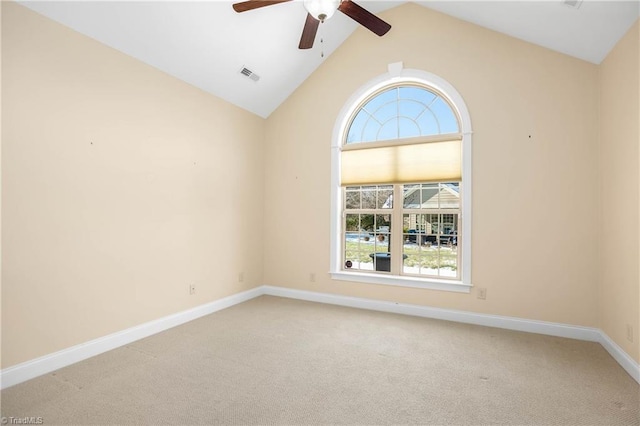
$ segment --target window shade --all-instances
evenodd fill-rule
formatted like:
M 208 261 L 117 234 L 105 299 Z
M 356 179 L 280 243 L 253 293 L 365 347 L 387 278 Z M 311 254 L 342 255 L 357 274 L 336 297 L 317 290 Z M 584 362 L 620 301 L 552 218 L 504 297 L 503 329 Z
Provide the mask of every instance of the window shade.
M 362 149 L 342 150 L 341 155 L 341 186 L 392 183 L 413 183 L 418 182 L 461 181 L 461 140 L 447 140 L 405 145 L 397 145 Z

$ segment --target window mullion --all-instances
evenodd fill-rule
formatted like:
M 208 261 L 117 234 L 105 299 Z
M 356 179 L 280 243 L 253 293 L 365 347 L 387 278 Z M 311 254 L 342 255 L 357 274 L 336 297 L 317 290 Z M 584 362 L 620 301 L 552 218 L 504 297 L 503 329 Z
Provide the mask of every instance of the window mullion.
M 403 220 L 402 215 L 403 201 L 403 186 L 395 183 L 394 188 L 392 216 L 391 251 L 391 272 L 394 275 L 400 275 L 402 270 L 403 235 Z

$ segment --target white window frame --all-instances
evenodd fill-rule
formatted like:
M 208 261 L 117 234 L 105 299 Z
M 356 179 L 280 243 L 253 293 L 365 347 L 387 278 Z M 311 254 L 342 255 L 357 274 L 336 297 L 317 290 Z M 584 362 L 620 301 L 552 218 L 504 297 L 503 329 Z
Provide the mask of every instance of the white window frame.
M 389 71 L 375 78 L 359 88 L 347 101 L 339 113 L 333 129 L 331 151 L 331 199 L 330 274 L 333 280 L 411 287 L 467 293 L 471 291 L 471 251 L 472 163 L 472 132 L 470 116 L 463 98 L 453 86 L 437 75 L 420 70 L 402 68 L 402 63 L 389 64 Z M 460 280 L 439 279 L 427 277 L 421 277 L 381 274 L 358 271 L 346 271 L 342 269 L 342 193 L 340 185 L 340 168 L 341 150 L 351 118 L 359 106 L 372 94 L 388 86 L 414 83 L 431 87 L 448 100 L 460 118 L 460 132 L 462 136 L 462 157 L 461 204 L 460 208 L 461 222 L 461 233 L 459 243 L 462 258 Z

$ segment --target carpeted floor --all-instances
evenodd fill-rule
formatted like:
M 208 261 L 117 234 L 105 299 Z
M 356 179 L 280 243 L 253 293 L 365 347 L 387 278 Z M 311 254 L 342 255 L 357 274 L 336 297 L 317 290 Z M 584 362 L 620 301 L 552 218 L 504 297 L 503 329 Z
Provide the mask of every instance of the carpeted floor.
M 263 296 L 2 391 L 2 417 L 41 417 L 45 424 L 296 424 L 546 425 L 640 425 L 640 390 L 638 384 L 615 362 L 599 344 L 477 326 Z

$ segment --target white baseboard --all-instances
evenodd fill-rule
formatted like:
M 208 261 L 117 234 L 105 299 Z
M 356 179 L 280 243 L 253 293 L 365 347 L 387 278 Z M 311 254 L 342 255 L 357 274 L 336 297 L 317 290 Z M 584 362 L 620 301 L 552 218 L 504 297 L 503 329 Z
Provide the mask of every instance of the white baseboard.
M 627 354 L 600 329 L 540 321 L 438 308 L 308 291 L 265 285 L 143 324 L 4 369 L 0 373 L 0 389 L 6 388 L 130 343 L 262 295 L 268 295 L 350 307 L 416 316 L 500 328 L 596 342 L 600 343 L 611 355 L 636 381 L 640 384 L 640 365 Z
M 253 289 L 226 297 L 185 311 L 174 314 L 96 339 L 4 369 L 0 373 L 0 389 L 6 388 L 86 359 L 185 323 L 254 298 L 263 294 L 262 288 L 258 287 Z
M 510 317 L 438 308 L 354 297 L 292 289 L 265 285 L 263 289 L 263 294 L 336 305 L 409 315 L 472 324 L 499 328 L 575 339 L 600 343 L 609 353 L 627 372 L 630 376 L 640 383 L 640 365 L 625 352 L 600 329 Z
M 599 342 L 607 351 L 622 367 L 632 377 L 640 384 L 640 365 L 632 358 L 606 334 L 600 329 L 600 338 Z
M 465 323 L 507 329 L 596 342 L 600 342 L 600 330 L 593 328 L 567 325 L 563 324 L 478 313 L 408 304 L 323 293 L 314 292 L 271 286 L 263 286 L 263 294 L 317 302 L 379 311 Z

